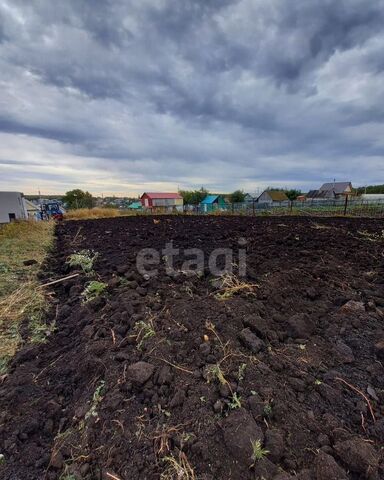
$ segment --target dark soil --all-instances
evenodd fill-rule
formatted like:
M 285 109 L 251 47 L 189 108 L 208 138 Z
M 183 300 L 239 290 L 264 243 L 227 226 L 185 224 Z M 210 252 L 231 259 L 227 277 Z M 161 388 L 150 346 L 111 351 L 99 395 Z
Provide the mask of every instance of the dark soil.
M 383 445 L 384 441 L 384 255 L 383 220 L 356 219 L 256 218 L 234 217 L 138 217 L 62 223 L 57 228 L 57 246 L 41 278 L 46 281 L 77 272 L 66 264 L 67 257 L 76 250 L 91 249 L 98 252 L 94 279 L 108 283 L 106 294 L 83 305 L 81 294 L 90 277 L 83 275 L 51 287 L 54 294 L 51 322 L 56 321 L 56 329 L 43 345 L 25 346 L 14 359 L 9 373 L 0 386 L 0 452 L 6 459 L 0 470 L 0 479 L 24 480 L 35 479 L 93 480 L 166 479 L 245 480 L 249 479 L 298 480 L 384 479 Z M 213 282 L 207 268 L 203 276 L 179 274 L 170 278 L 161 267 L 158 277 L 147 279 L 136 273 L 135 255 L 143 247 L 163 248 L 172 239 L 175 247 L 199 247 L 207 254 L 219 246 L 237 249 L 240 236 L 247 240 L 247 282 L 259 286 L 220 300 L 215 295 L 220 282 Z M 252 459 L 252 442 L 269 451 L 258 460 Z M 155 334 L 148 337 L 140 322 L 151 324 Z M 172 458 L 184 467 L 185 473 L 172 469 Z

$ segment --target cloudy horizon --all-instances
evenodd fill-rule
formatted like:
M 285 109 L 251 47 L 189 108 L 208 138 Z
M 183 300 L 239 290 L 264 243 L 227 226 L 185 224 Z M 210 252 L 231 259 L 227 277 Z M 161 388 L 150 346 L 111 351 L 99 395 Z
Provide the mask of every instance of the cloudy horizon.
M 73 188 L 82 188 L 94 194 L 136 195 L 146 191 L 171 191 L 204 187 L 212 191 L 229 192 L 239 188 L 252 193 L 269 186 L 295 188 L 307 191 L 329 181 L 352 181 L 355 187 L 384 182 L 384 1 L 276 0 L 106 0 L 54 2 L 50 0 L 0 0 L 0 190 L 15 190 L 30 194 L 61 194 Z

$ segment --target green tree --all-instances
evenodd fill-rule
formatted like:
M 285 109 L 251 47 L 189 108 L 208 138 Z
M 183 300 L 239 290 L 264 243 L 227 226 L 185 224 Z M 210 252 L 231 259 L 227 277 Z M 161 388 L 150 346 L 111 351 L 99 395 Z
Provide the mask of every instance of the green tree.
M 179 191 L 179 193 L 183 198 L 184 204 L 189 205 L 197 205 L 208 195 L 208 191 L 202 187 L 198 190 L 185 190 Z
M 364 187 L 360 187 L 356 189 L 357 193 L 360 194 L 365 194 L 363 193 L 372 194 L 384 194 L 384 185 L 371 185 Z
M 296 198 L 302 194 L 301 190 L 295 189 L 291 189 L 289 190 L 285 190 L 285 193 L 287 196 L 291 201 L 296 200 Z
M 87 191 L 85 192 L 79 189 L 73 189 L 75 190 L 68 191 L 63 198 L 64 203 L 68 209 L 89 208 L 93 208 L 93 198 L 91 194 Z
M 245 194 L 243 190 L 235 190 L 230 196 L 230 203 L 243 203 L 245 200 Z

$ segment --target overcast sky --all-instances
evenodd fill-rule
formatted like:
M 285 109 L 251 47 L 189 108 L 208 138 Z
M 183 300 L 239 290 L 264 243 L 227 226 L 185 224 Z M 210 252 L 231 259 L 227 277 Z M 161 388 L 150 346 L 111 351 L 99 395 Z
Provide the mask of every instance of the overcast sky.
M 384 0 L 23 0 L 0 0 L 0 190 L 19 190 L 25 193 L 62 193 L 73 188 L 84 188 L 94 193 L 137 194 L 143 191 L 174 191 L 178 188 L 198 188 L 203 185 L 212 191 L 232 191 L 239 188 L 252 192 L 267 186 L 298 187 L 305 191 L 326 181 L 349 180 L 358 185 L 384 182 Z

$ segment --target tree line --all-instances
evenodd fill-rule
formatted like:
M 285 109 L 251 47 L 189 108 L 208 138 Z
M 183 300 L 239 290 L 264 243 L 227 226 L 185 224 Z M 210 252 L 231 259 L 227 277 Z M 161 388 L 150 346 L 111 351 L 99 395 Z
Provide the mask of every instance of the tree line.
M 364 187 L 360 187 L 356 189 L 356 192 L 359 194 L 365 194 L 363 193 L 370 194 L 384 194 L 384 184 L 380 184 L 382 185 L 371 185 Z
M 90 192 L 79 189 L 74 189 L 66 193 L 62 200 L 68 209 L 91 208 L 95 206 L 95 199 Z M 180 190 L 179 193 L 183 198 L 184 204 L 191 205 L 197 205 L 201 203 L 208 194 L 213 194 L 203 187 L 197 190 Z M 229 195 L 225 195 L 230 203 L 244 203 L 247 194 L 242 190 L 236 190 Z M 284 190 L 289 199 L 294 200 L 297 196 L 301 194 L 301 191 L 297 190 Z
M 63 198 L 63 201 L 68 209 L 91 208 L 95 205 L 95 199 L 90 192 L 79 189 L 73 189 L 75 190 L 68 191 Z M 178 191 L 183 198 L 184 204 L 191 205 L 197 205 L 201 203 L 207 195 L 212 194 L 208 190 L 203 187 L 197 190 L 184 190 Z M 356 194 L 361 194 L 365 193 L 370 194 L 384 194 L 384 184 L 382 185 L 372 185 L 355 189 Z M 230 203 L 244 203 L 247 194 L 242 190 L 237 190 L 226 196 Z M 277 189 L 269 187 L 267 190 L 280 190 L 285 192 L 289 200 L 294 200 L 302 194 L 301 190 L 295 189 Z

